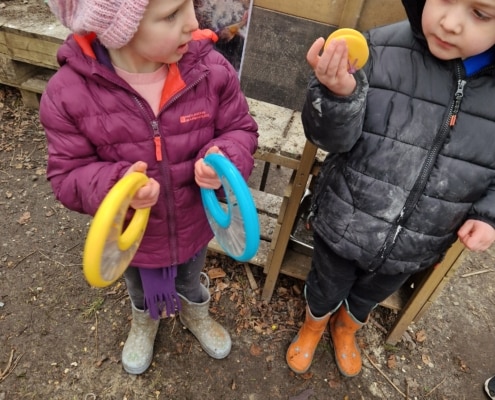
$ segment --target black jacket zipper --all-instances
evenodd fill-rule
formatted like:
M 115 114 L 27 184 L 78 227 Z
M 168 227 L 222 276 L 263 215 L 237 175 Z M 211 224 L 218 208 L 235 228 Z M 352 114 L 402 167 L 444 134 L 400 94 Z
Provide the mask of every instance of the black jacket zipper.
M 454 98 L 450 106 L 448 116 L 437 134 L 431 147 L 427 155 L 419 175 L 398 217 L 391 228 L 383 245 L 375 258 L 369 266 L 369 271 L 375 271 L 379 269 L 394 247 L 397 238 L 403 227 L 403 223 L 410 217 L 424 190 L 436 160 L 445 141 L 451 129 L 455 124 L 463 96 L 463 92 L 466 82 L 462 77 L 461 66 L 458 64 L 456 68 L 457 88 Z

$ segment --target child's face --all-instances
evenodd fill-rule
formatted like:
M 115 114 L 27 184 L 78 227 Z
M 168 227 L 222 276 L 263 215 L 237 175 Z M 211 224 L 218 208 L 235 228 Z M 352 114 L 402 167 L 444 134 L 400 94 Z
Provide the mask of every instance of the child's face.
M 191 33 L 198 28 L 198 22 L 196 18 L 192 0 L 150 0 L 136 33 L 128 45 L 135 54 L 136 58 L 141 58 L 144 63 L 170 64 L 179 61 L 188 49 L 188 43 L 191 39 Z
M 433 55 L 443 60 L 448 60 L 458 58 L 464 59 L 483 52 L 495 44 L 495 0 L 426 0 L 422 16 L 422 27 L 428 43 L 429 48 Z

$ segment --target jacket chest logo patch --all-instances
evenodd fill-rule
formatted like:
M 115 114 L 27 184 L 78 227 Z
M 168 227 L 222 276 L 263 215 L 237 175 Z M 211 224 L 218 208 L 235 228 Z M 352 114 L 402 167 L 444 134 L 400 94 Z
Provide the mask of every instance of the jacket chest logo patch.
M 210 116 L 210 114 L 205 111 L 201 111 L 190 114 L 181 116 L 180 117 L 180 123 L 185 123 L 190 122 L 195 120 L 209 118 Z

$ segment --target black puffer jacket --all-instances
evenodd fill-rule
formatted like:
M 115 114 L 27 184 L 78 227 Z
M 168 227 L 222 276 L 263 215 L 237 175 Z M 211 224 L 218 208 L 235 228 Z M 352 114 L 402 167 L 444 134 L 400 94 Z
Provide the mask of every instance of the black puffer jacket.
M 365 68 L 355 74 L 358 86 L 350 97 L 336 97 L 312 77 L 302 115 L 306 135 L 309 140 L 329 153 L 322 169 L 313 204 L 313 226 L 337 254 L 357 261 L 363 269 L 379 271 L 386 274 L 411 273 L 433 265 L 439 261 L 457 237 L 456 232 L 467 219 L 483 220 L 495 227 L 495 69 L 493 64 L 466 78 L 462 60 L 442 61 L 432 56 L 423 37 L 420 22 L 424 1 L 403 0 L 409 20 L 372 30 L 367 35 L 370 48 L 370 58 Z M 449 123 L 455 113 L 457 119 L 452 127 Z

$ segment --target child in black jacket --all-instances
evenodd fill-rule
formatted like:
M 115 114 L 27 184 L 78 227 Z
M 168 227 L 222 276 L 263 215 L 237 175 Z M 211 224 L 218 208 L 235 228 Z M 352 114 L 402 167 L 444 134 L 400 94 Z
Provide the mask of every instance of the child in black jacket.
M 322 52 L 324 39 L 319 37 L 308 51 L 307 59 L 314 71 L 308 89 L 302 117 L 306 138 L 329 153 L 321 170 L 312 206 L 312 224 L 314 228 L 314 255 L 305 290 L 307 305 L 305 322 L 287 351 L 286 359 L 290 368 L 298 374 L 309 370 L 315 349 L 328 322 L 334 347 L 336 362 L 343 376 L 354 376 L 360 372 L 362 364 L 354 336 L 374 307 L 402 286 L 411 275 L 438 264 L 457 237 L 471 251 L 484 251 L 495 241 L 495 109 L 492 104 L 495 82 L 495 2 L 427 0 L 402 0 L 409 20 L 372 30 L 366 34 L 371 57 L 363 69 L 353 73 L 348 72 L 348 49 L 344 40 L 332 40 Z

